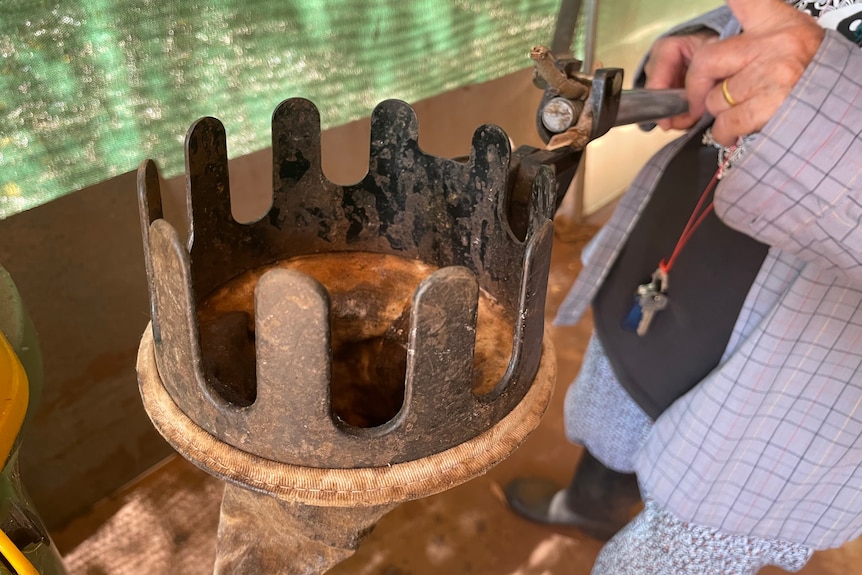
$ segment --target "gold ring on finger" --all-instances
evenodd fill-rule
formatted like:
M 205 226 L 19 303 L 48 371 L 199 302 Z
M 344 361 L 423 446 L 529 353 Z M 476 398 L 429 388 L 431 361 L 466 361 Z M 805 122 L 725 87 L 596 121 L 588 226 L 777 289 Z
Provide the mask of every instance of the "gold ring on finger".
M 728 79 L 726 79 L 722 82 L 721 87 L 722 95 L 729 106 L 733 107 L 737 105 L 737 103 L 730 94 L 728 88 Z

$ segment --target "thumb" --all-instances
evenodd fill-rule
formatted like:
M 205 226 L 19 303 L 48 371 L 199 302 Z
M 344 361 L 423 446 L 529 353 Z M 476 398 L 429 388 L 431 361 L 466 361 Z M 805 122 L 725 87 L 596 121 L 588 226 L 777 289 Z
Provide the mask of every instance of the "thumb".
M 782 0 L 725 0 L 728 6 L 742 27 L 743 31 L 755 31 L 759 29 L 768 29 L 782 23 L 782 11 L 791 10 L 795 12 L 795 8 L 790 7 Z

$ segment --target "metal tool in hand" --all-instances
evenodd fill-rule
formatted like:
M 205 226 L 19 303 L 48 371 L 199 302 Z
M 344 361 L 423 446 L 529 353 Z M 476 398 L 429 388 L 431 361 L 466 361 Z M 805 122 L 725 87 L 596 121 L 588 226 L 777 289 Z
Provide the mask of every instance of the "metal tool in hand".
M 508 218 L 518 238 L 523 237 L 530 199 L 530 184 L 540 170 L 548 168 L 553 172 L 555 183 L 555 206 L 560 205 L 578 168 L 587 143 L 605 134 L 613 126 L 652 121 L 686 112 L 688 106 L 682 90 L 622 90 L 623 70 L 617 68 L 599 69 L 591 76 L 579 72 L 582 62 L 569 58 L 556 58 L 549 48 L 538 46 L 529 53 L 536 65 L 535 84 L 545 90 L 537 111 L 536 124 L 539 135 L 548 144 L 543 150 L 526 145 L 520 146 L 512 155 Z
M 571 59 L 558 59 L 546 48 L 539 46 L 530 51 L 536 66 L 537 82 L 545 91 L 537 114 L 537 127 L 540 135 L 552 149 L 566 146 L 579 151 L 591 141 L 607 133 L 612 127 L 639 123 L 646 123 L 684 113 L 689 109 L 684 90 L 678 89 L 670 90 L 622 89 L 624 71 L 619 68 L 605 68 L 596 70 L 592 76 L 580 72 L 581 62 Z
M 593 118 L 593 125 L 599 133 L 592 135 L 591 140 L 603 135 L 612 127 L 643 123 L 650 123 L 658 119 L 670 117 L 684 113 L 689 109 L 684 89 L 651 90 L 645 89 L 624 90 L 614 93 L 613 89 L 608 90 L 602 81 L 598 90 L 592 92 L 589 101 Z M 541 109 L 541 122 L 545 129 L 554 134 L 562 133 L 575 125 L 583 108 L 583 102 L 558 96 L 549 100 Z M 599 70 L 596 74 L 604 74 L 612 70 Z M 607 100 L 616 100 L 615 104 Z

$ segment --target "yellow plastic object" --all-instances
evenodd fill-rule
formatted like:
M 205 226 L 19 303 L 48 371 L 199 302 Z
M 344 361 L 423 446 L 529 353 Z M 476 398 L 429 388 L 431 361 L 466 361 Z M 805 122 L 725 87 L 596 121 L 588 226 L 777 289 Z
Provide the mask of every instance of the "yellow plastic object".
M 39 575 L 38 572 L 24 555 L 15 545 L 1 529 L 0 532 L 0 553 L 13 568 L 17 575 Z
M 20 361 L 5 336 L 0 331 L 0 462 L 5 466 L 24 420 L 29 398 L 29 391 L 27 375 Z M 39 575 L 31 563 L 1 529 L 0 531 L 0 553 L 13 568 L 18 575 Z
M 29 401 L 29 391 L 27 375 L 20 361 L 5 336 L 0 331 L 0 466 L 4 466 L 12 450 L 16 438 L 23 423 Z

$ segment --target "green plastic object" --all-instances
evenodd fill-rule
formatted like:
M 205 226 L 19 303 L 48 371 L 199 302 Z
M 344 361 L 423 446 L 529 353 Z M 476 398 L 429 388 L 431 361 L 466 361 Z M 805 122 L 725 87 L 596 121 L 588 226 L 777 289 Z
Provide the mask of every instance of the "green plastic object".
M 312 100 L 320 110 L 324 129 L 368 116 L 378 102 L 392 97 L 412 102 L 466 85 L 487 81 L 532 66 L 527 53 L 534 44 L 550 42 L 560 0 L 215 0 L 208 2 L 169 0 L 0 0 L 0 92 L 0 219 L 137 167 L 142 158 L 157 157 L 167 178 L 183 171 L 182 141 L 189 125 L 201 116 L 217 116 L 226 126 L 231 158 L 269 147 L 271 113 L 284 98 L 299 96 Z
M 66 571 L 56 547 L 51 540 L 24 486 L 18 467 L 18 453 L 21 446 L 23 433 L 39 399 L 42 387 L 42 372 L 41 355 L 35 330 L 25 310 L 19 292 L 8 273 L 0 266 L 0 330 L 24 368 L 29 386 L 29 400 L 23 423 L 17 433 L 10 453 L 0 464 L 0 529 L 15 542 L 24 556 L 40 575 L 66 575 Z M 0 575 L 14 574 L 7 566 L 0 562 Z M 15 432 L 3 429 L 0 433 Z M 0 381 L 0 386 L 8 382 Z

